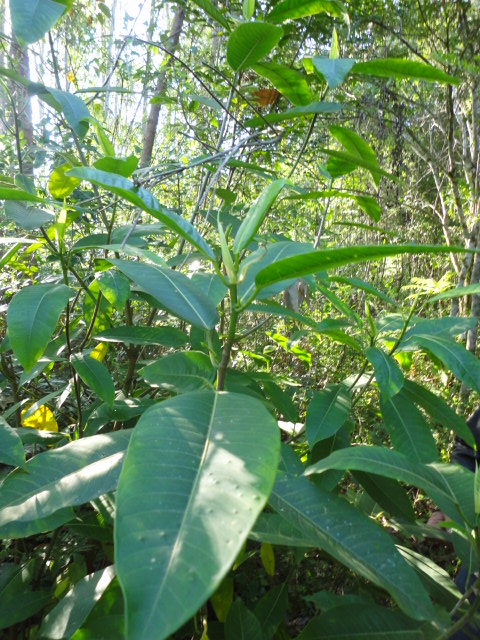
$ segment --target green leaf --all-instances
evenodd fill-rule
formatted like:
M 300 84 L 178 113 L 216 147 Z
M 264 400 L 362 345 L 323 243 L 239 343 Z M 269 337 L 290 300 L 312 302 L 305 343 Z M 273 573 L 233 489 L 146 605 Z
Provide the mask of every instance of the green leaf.
M 255 72 L 261 76 L 269 80 L 278 91 L 290 100 L 294 105 L 303 106 L 309 105 L 312 101 L 312 97 L 306 80 L 298 72 L 291 68 L 281 64 L 270 62 L 268 63 L 259 63 L 252 65 Z
M 77 440 L 57 449 L 52 449 L 38 454 L 27 462 L 24 469 L 16 469 L 4 481 L 0 498 L 0 535 L 5 538 L 19 538 L 53 529 L 65 522 L 65 508 L 82 504 L 115 489 L 131 431 L 125 430 L 103 435 L 97 435 Z M 68 509 L 66 513 L 71 518 L 74 514 Z M 54 518 L 58 519 L 60 523 L 55 523 Z
M 90 114 L 86 105 L 80 97 L 61 90 L 44 86 L 42 90 L 38 93 L 39 98 L 51 104 L 51 101 L 45 100 L 45 90 L 53 99 L 57 110 L 62 112 L 67 122 L 78 137 L 82 139 L 84 138 L 89 128 L 88 121 Z
M 77 582 L 60 601 L 43 619 L 39 633 L 41 637 L 56 640 L 60 640 L 71 637 L 83 623 L 95 605 L 100 599 L 106 589 L 114 578 L 115 571 L 113 566 L 109 566 L 86 576 Z
M 471 295 L 476 293 L 480 293 L 480 283 L 476 284 L 473 284 L 461 287 L 455 287 L 434 296 L 427 301 L 431 303 L 441 300 L 445 299 L 449 299 L 459 297 L 466 295 Z M 0 191 L 0 198 L 1 196 L 1 189 Z
M 117 271 L 110 270 L 108 271 L 104 271 L 97 275 L 96 278 L 100 290 L 114 308 L 120 311 L 122 311 L 130 295 L 130 287 L 128 279 L 122 274 Z
M 219 317 L 216 308 L 210 300 L 190 282 L 188 278 L 180 272 L 138 262 L 110 259 L 109 261 L 128 277 L 142 287 L 146 292 L 152 296 L 173 315 L 181 318 L 195 326 L 205 329 L 213 329 L 218 321 Z
M 228 31 L 230 30 L 230 26 L 227 20 L 216 6 L 209 0 L 191 0 L 216 22 L 222 26 Z
M 340 429 L 347 419 L 349 415 L 351 407 L 351 397 L 346 387 L 340 383 L 335 385 L 328 385 L 322 390 L 315 394 L 307 409 L 305 423 L 306 435 L 310 448 L 316 443 L 333 435 Z
M 441 398 L 413 381 L 407 379 L 404 383 L 403 390 L 406 395 L 429 415 L 432 420 L 441 424 L 448 430 L 452 429 L 456 434 L 471 446 L 474 447 L 475 443 L 472 433 L 466 424 L 465 420 L 459 415 Z
M 388 534 L 367 517 L 340 497 L 330 492 L 325 491 L 311 483 L 304 477 L 293 477 L 280 474 L 277 478 L 269 503 L 274 509 L 309 538 L 317 539 L 316 545 L 355 572 L 386 590 L 394 599 L 406 614 L 417 620 L 432 620 L 435 616 L 428 597 L 416 575 L 399 554 Z
M 276 422 L 261 402 L 244 395 L 203 391 L 187 394 L 167 400 L 148 410 L 138 421 L 117 489 L 115 531 L 116 570 L 125 595 L 127 614 L 127 639 L 165 639 L 197 611 L 198 607 L 214 592 L 230 568 L 257 517 L 262 510 L 273 485 L 279 455 L 280 439 Z
M 110 342 L 118 342 L 135 345 L 145 345 L 152 344 L 164 346 L 170 348 L 178 348 L 183 346 L 188 342 L 188 338 L 185 333 L 172 327 L 159 327 L 139 326 L 118 326 L 102 331 L 94 336 L 95 340 Z
M 225 640 L 264 640 L 260 623 L 254 613 L 245 606 L 242 600 L 237 598 L 230 608 L 225 623 Z
M 88 355 L 79 354 L 72 356 L 71 362 L 73 367 L 85 384 L 96 392 L 99 397 L 112 407 L 115 396 L 115 390 L 112 378 L 105 366 L 93 358 Z
M 262 513 L 259 517 L 249 535 L 249 538 L 258 542 L 268 542 L 274 545 L 280 545 L 303 548 L 316 546 L 316 540 L 315 536 L 306 536 L 296 528 L 292 526 L 290 522 L 286 520 L 278 514 L 274 513 Z
M 257 273 L 267 266 L 282 260 L 289 256 L 296 255 L 310 251 L 312 247 L 310 244 L 290 241 L 280 241 L 282 242 L 269 243 L 250 254 L 247 258 L 243 259 L 240 267 L 239 274 L 240 282 L 238 286 L 238 294 L 242 303 L 249 299 L 255 292 L 255 278 Z M 296 278 L 291 279 L 289 278 L 263 290 L 258 297 L 259 299 L 270 298 L 293 284 Z M 281 307 L 287 316 L 288 312 L 295 313 L 285 307 Z
M 233 249 L 234 254 L 238 254 L 248 246 L 267 214 L 270 208 L 280 192 L 285 185 L 285 180 L 276 180 L 267 185 L 250 208 L 246 216 L 242 222 L 236 234 Z
M 32 590 L 31 585 L 34 578 L 34 573 L 35 565 L 33 557 L 32 560 L 26 564 L 22 565 L 16 565 L 5 562 L 2 563 L 2 571 L 0 577 L 0 629 L 5 629 L 25 620 L 38 612 L 46 606 L 50 601 L 51 597 L 48 591 L 38 590 Z
M 335 607 L 312 619 L 298 636 L 296 640 L 342 640 L 348 638 L 348 640 L 394 640 L 421 640 L 425 637 L 418 623 L 399 612 L 373 604 L 352 604 Z
M 343 109 L 343 105 L 338 103 L 330 102 L 314 102 L 303 106 L 298 106 L 290 109 L 284 112 L 266 114 L 262 117 L 259 116 L 249 119 L 245 122 L 245 126 L 250 127 L 257 127 L 266 126 L 266 122 L 273 124 L 309 115 L 323 113 L 337 113 Z
M 460 253 L 468 251 L 461 247 L 455 246 L 421 245 L 407 244 L 405 245 L 374 245 L 354 246 L 335 249 L 326 249 L 303 254 L 284 259 L 263 269 L 256 275 L 255 280 L 256 286 L 260 289 L 285 279 L 302 277 L 309 274 L 342 266 L 404 254 L 421 254 L 426 253 L 435 254 Z
M 421 413 L 404 393 L 400 390 L 395 396 L 381 398 L 380 407 L 383 419 L 395 449 L 417 462 L 431 462 L 438 459 L 436 444 L 430 429 Z
M 277 23 L 290 19 L 294 20 L 304 17 L 321 13 L 326 13 L 332 17 L 348 19 L 348 14 L 343 4 L 338 0 L 285 0 L 277 4 L 267 16 L 267 20 Z
M 33 367 L 44 351 L 57 325 L 58 320 L 70 297 L 70 289 L 64 284 L 40 284 L 24 287 L 15 295 L 8 306 L 7 319 L 8 333 L 11 347 L 15 355 L 26 371 Z
M 257 21 L 241 24 L 232 32 L 228 40 L 227 47 L 227 60 L 231 67 L 236 71 L 240 71 L 250 67 L 262 58 L 274 48 L 283 35 L 283 28 Z
M 17 38 L 27 45 L 35 42 L 41 38 L 46 32 L 52 28 L 57 21 L 62 15 L 65 10 L 65 4 L 51 0 L 17 0 L 10 0 L 10 10 L 13 30 Z
M 466 350 L 464 346 L 448 338 L 436 336 L 424 335 L 417 335 L 412 337 L 413 343 L 420 348 L 428 351 L 438 358 L 453 375 L 460 380 L 468 387 L 480 394 L 480 363 L 474 354 Z
M 384 78 L 407 79 L 414 79 L 455 85 L 459 84 L 459 79 L 451 76 L 440 70 L 434 67 L 420 62 L 396 58 L 385 58 L 381 59 L 376 59 L 365 62 L 359 62 L 355 64 L 350 72 L 355 75 L 366 75 Z
M 24 229 L 29 230 L 37 229 L 43 225 L 47 225 L 54 221 L 54 216 L 50 213 L 36 208 L 32 206 L 25 205 L 21 202 L 13 201 L 7 201 L 5 204 L 5 217 L 14 221 L 16 225 Z
M 283 583 L 274 586 L 259 600 L 255 607 L 254 612 L 256 617 L 259 621 L 261 626 L 263 636 L 263 640 L 270 640 L 274 635 L 279 626 L 284 619 L 287 611 L 288 603 L 287 585 Z
M 337 139 L 351 156 L 359 159 L 364 163 L 373 167 L 370 171 L 375 184 L 378 187 L 380 180 L 380 176 L 378 173 L 379 165 L 375 154 L 371 147 L 359 136 L 354 132 L 346 128 L 335 125 L 330 125 L 329 130 L 330 134 Z
M 107 156 L 109 157 L 100 158 L 94 162 L 94 167 L 97 169 L 103 171 L 121 175 L 127 179 L 133 172 L 137 168 L 139 160 L 135 155 L 131 155 L 126 158 L 114 157 Z
M 353 472 L 354 478 L 360 483 L 371 498 L 383 509 L 393 516 L 397 516 L 410 523 L 415 523 L 416 517 L 409 498 L 407 494 L 400 484 L 395 480 L 371 473 L 366 473 L 359 471 Z
M 374 368 L 376 381 L 383 399 L 387 401 L 400 391 L 404 383 L 404 377 L 402 372 L 395 360 L 380 349 L 373 347 L 368 347 L 365 352 L 367 358 Z
M 351 69 L 355 63 L 355 59 L 341 59 L 343 58 L 334 59 L 315 56 L 311 58 L 311 60 L 314 67 L 324 78 L 330 89 L 334 89 L 342 84 Z
M 255 0 L 243 0 L 243 14 L 246 20 L 250 20 L 250 19 L 253 15 L 255 11 Z
M 370 283 L 360 279 L 352 277 L 330 276 L 328 279 L 328 281 L 346 284 L 354 288 L 360 289 L 380 299 L 389 304 L 395 306 L 399 305 L 391 298 L 381 291 L 375 287 Z
M 70 195 L 77 186 L 81 183 L 80 179 L 64 175 L 69 170 L 73 167 L 67 163 L 64 164 L 57 166 L 50 174 L 48 182 L 48 189 L 53 198 L 61 200 Z
M 0 200 L 15 200 L 37 202 L 45 202 L 44 199 L 22 190 L 21 189 L 4 187 L 0 187 Z
M 84 118 L 87 122 L 91 123 L 94 127 L 97 139 L 103 154 L 108 157 L 108 156 L 113 157 L 115 156 L 115 150 L 110 140 L 101 123 L 95 118 L 90 116 Z
M 415 324 L 406 331 L 403 337 L 400 347 L 402 350 L 411 343 L 415 345 L 415 339 L 410 340 L 411 336 L 424 335 L 443 338 L 454 337 L 476 327 L 477 323 L 477 319 L 472 317 L 456 317 L 444 316 L 446 317 L 428 319 L 420 318 L 415 318 Z
M 145 211 L 161 222 L 170 229 L 192 244 L 206 256 L 210 259 L 215 259 L 215 255 L 210 247 L 195 229 L 192 224 L 185 220 L 180 216 L 162 207 L 154 196 L 148 191 L 141 187 L 135 187 L 134 183 L 123 176 L 114 174 L 107 171 L 83 167 L 78 167 L 69 171 L 69 175 L 89 181 L 107 189 Z
M 294 423 L 298 421 L 298 412 L 289 394 L 284 391 L 280 386 L 271 381 L 265 380 L 263 383 L 265 393 L 273 403 L 277 412 L 284 417 L 285 420 Z
M 212 387 L 216 371 L 207 355 L 203 352 L 190 351 L 166 355 L 158 359 L 153 363 L 141 369 L 140 374 L 147 383 L 154 387 L 158 387 L 168 391 L 174 391 L 178 393 L 183 393 Z
M 357 470 L 384 476 L 418 487 L 425 491 L 438 507 L 452 519 L 462 524 L 473 520 L 474 510 L 473 474 L 468 470 L 457 465 L 443 464 L 431 464 L 423 465 L 398 452 L 384 447 L 368 446 L 357 446 L 335 451 L 327 457 L 308 467 L 305 472 L 307 476 L 316 473 L 321 473 L 330 469 Z
M 19 435 L 19 429 L 15 429 L 9 426 L 7 422 L 2 418 L 0 418 L 0 463 L 7 465 L 18 467 L 21 467 L 25 465 L 25 456 L 22 441 Z

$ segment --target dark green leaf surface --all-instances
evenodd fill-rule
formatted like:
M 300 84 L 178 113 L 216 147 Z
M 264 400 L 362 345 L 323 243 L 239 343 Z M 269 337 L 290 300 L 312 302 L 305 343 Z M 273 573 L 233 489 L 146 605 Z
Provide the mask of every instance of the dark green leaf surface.
M 143 263 L 122 260 L 110 259 L 110 262 L 129 278 L 142 287 L 144 291 L 152 296 L 171 313 L 200 328 L 207 329 L 213 329 L 218 321 L 219 317 L 215 306 L 198 288 L 194 286 L 186 276 L 177 271 Z
M 359 62 L 355 64 L 351 70 L 351 73 L 357 75 L 366 75 L 384 78 L 409 79 L 417 79 L 419 80 L 457 85 L 459 80 L 432 66 L 416 61 L 394 58 L 386 58 L 382 59 L 376 59 L 365 62 Z
M 49 603 L 51 597 L 48 591 L 38 590 L 32 590 L 31 584 L 34 574 L 35 563 L 33 559 L 26 564 L 19 565 L 10 564 L 5 562 L 2 563 L 2 570 L 0 574 L 0 629 L 5 629 L 25 620 L 32 615 L 39 611 Z
M 255 607 L 254 612 L 260 623 L 264 640 L 270 640 L 274 635 L 279 626 L 284 619 L 287 611 L 288 603 L 287 583 L 283 583 L 274 586 L 261 598 Z
M 74 441 L 58 449 L 49 450 L 38 454 L 27 462 L 25 470 L 19 469 L 14 471 L 5 479 L 0 496 L 0 536 L 16 538 L 48 530 L 48 526 L 58 511 L 68 507 L 79 505 L 115 489 L 131 431 L 126 430 L 104 435 L 97 435 Z M 52 524 L 51 529 L 59 526 L 63 522 Z
M 122 311 L 130 294 L 130 288 L 128 279 L 122 274 L 117 271 L 110 270 L 108 271 L 104 271 L 97 275 L 96 279 L 100 290 L 107 299 L 118 311 Z
M 130 326 L 125 325 L 110 328 L 95 335 L 93 339 L 108 342 L 118 342 L 135 345 L 143 345 L 152 344 L 159 345 L 171 348 L 178 348 L 184 346 L 188 341 L 187 335 L 183 332 L 173 327 L 164 326 L 166 327 Z
M 116 570 L 127 602 L 127 638 L 131 640 L 164 639 L 186 621 L 215 590 L 229 569 L 266 501 L 272 487 L 278 461 L 280 441 L 277 423 L 261 402 L 244 395 L 203 391 L 187 394 L 162 402 L 147 411 L 137 423 L 119 483 L 115 527 Z
M 227 20 L 217 7 L 211 0 L 191 0 L 209 16 L 228 31 L 230 30 L 230 26 Z
M 15 429 L 9 426 L 7 422 L 2 418 L 0 418 L 0 463 L 12 466 L 23 466 L 25 463 L 25 456 L 22 441 L 19 435 L 19 429 Z
M 88 355 L 79 354 L 72 357 L 72 365 L 84 383 L 96 392 L 95 393 L 112 407 L 115 395 L 115 390 L 114 383 L 110 374 L 105 366 L 93 358 Z
M 236 599 L 229 609 L 225 624 L 225 640 L 264 640 L 261 626 L 259 621 L 253 612 L 248 609 L 244 604 L 241 599 Z
M 207 388 L 211 388 L 216 372 L 208 356 L 204 352 L 190 351 L 166 355 L 158 359 L 153 363 L 143 368 L 140 373 L 144 380 L 152 386 L 179 393 L 183 393 Z
M 393 358 L 377 347 L 368 347 L 365 352 L 367 358 L 374 368 L 377 384 L 383 399 L 387 401 L 400 391 L 404 383 L 404 376 L 398 364 Z
M 389 535 L 368 518 L 339 496 L 323 490 L 309 482 L 307 478 L 278 475 L 269 503 L 274 509 L 309 538 L 317 539 L 317 546 L 354 571 L 383 588 L 391 595 L 406 614 L 418 620 L 430 620 L 434 618 L 434 612 L 427 595 L 415 574 L 398 553 Z
M 54 221 L 54 217 L 52 214 L 32 206 L 27 206 L 21 202 L 10 200 L 5 203 L 5 217 L 14 221 L 15 224 L 20 227 L 27 230 L 31 230 L 39 228 L 40 226 L 47 225 Z
M 25 44 L 30 44 L 40 39 L 57 21 L 62 15 L 65 10 L 65 4 L 51 0 L 10 0 L 10 10 L 13 30 L 17 38 Z
M 11 348 L 26 372 L 36 363 L 43 353 L 57 325 L 58 320 L 70 297 L 70 289 L 62 284 L 39 284 L 25 287 L 15 295 L 8 306 L 7 317 L 8 332 Z
M 284 259 L 261 270 L 255 277 L 255 281 L 258 288 L 262 288 L 284 279 L 300 277 L 313 273 L 346 265 L 403 254 L 418 254 L 429 253 L 433 254 L 462 253 L 466 251 L 463 247 L 451 246 L 425 245 L 405 244 L 407 245 L 372 245 L 356 246 L 333 249 L 320 250 Z
M 306 434 L 308 442 L 311 448 L 317 442 L 333 435 L 340 429 L 347 419 L 350 412 L 351 404 L 351 397 L 346 387 L 340 383 L 335 385 L 328 385 L 322 390 L 315 394 L 307 409 L 305 424 Z
M 356 133 L 346 128 L 335 125 L 330 125 L 329 130 L 330 134 L 338 140 L 350 155 L 362 160 L 362 162 L 372 166 L 370 172 L 376 186 L 378 187 L 380 178 L 378 161 L 374 152 L 370 146 Z
M 237 72 L 250 67 L 262 58 L 273 49 L 279 41 L 283 34 L 283 28 L 261 22 L 249 22 L 238 26 L 230 35 L 227 45 L 227 60 L 231 67 Z
M 394 448 L 414 461 L 426 463 L 436 461 L 438 457 L 436 445 L 431 431 L 422 414 L 401 390 L 394 395 L 381 397 L 380 406 L 383 419 Z
M 263 118 L 258 116 L 250 119 L 245 122 L 245 126 L 250 127 L 259 127 L 264 126 L 268 123 L 274 124 L 294 119 L 305 116 L 322 113 L 337 113 L 343 108 L 342 104 L 331 102 L 314 102 L 304 106 L 295 107 L 284 112 L 265 114 Z
M 277 23 L 289 19 L 296 19 L 322 13 L 326 13 L 333 17 L 349 18 L 347 12 L 344 6 L 340 0 L 285 0 L 275 5 L 273 9 L 267 16 L 267 20 Z

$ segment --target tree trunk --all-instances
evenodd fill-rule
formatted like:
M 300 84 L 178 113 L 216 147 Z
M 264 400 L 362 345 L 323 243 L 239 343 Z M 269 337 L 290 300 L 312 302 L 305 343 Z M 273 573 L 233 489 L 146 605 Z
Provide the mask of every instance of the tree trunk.
M 158 123 L 161 106 L 161 103 L 151 105 L 144 133 L 140 166 L 148 166 L 152 160 L 153 149 Z M 185 14 L 184 9 L 178 8 L 175 13 L 169 37 L 170 49 L 173 53 L 178 46 L 179 38 L 182 30 Z M 171 57 L 167 64 L 163 68 L 157 80 L 155 91 L 156 96 L 160 95 L 166 90 L 167 84 L 167 73 L 168 69 L 171 65 Z

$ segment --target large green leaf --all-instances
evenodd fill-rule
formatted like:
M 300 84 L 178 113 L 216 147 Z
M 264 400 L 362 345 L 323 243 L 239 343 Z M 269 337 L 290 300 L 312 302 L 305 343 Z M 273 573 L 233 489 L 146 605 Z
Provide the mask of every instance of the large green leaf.
M 80 97 L 61 90 L 44 86 L 42 91 L 38 92 L 39 98 L 52 105 L 51 99 L 45 97 L 45 91 L 50 95 L 57 110 L 62 112 L 67 122 L 78 137 L 83 138 L 86 134 L 89 128 L 88 121 L 90 114 L 85 103 Z
M 425 335 L 433 337 L 441 337 L 445 338 L 457 336 L 473 328 L 477 325 L 477 319 L 473 317 L 458 317 L 446 316 L 439 318 L 432 318 L 428 319 L 420 318 L 415 318 L 413 326 L 409 327 L 405 333 L 399 346 L 400 350 L 405 350 L 409 342 L 415 344 L 415 340 L 410 340 L 411 336 L 421 335 Z
M 367 358 L 374 368 L 377 384 L 383 399 L 387 401 L 400 391 L 404 383 L 404 376 L 396 361 L 379 348 L 375 347 L 368 347 L 365 353 Z
M 15 200 L 35 202 L 45 202 L 43 198 L 38 197 L 30 193 L 17 188 L 0 187 L 0 200 Z
M 340 429 L 347 419 L 351 408 L 351 397 L 346 387 L 340 383 L 333 385 L 328 385 L 322 390 L 315 394 L 307 409 L 305 424 L 306 434 L 308 442 L 311 448 L 317 442 L 333 435 Z
M 185 275 L 176 271 L 142 263 L 122 260 L 110 259 L 109 261 L 127 276 L 153 297 L 172 314 L 185 320 L 195 326 L 205 329 L 213 329 L 218 321 L 218 314 L 215 306 L 202 292 L 195 287 Z
M 385 510 L 393 516 L 397 516 L 411 523 L 415 523 L 416 516 L 409 497 L 401 485 L 395 480 L 374 474 L 369 474 L 359 471 L 353 472 L 354 478 L 360 483 L 369 495 L 381 508 Z
M 285 179 L 274 181 L 265 187 L 254 203 L 250 208 L 245 218 L 242 222 L 236 234 L 233 249 L 234 254 L 238 254 L 247 247 L 253 238 L 256 232 L 262 223 L 270 208 L 285 184 Z
M 22 366 L 28 371 L 42 355 L 57 325 L 58 320 L 70 297 L 70 289 L 64 284 L 40 284 L 28 286 L 20 290 L 13 298 L 8 306 L 7 317 L 8 334 L 11 347 Z
M 71 638 L 87 617 L 115 576 L 114 566 L 109 566 L 86 576 L 77 582 L 51 611 L 43 619 L 40 630 L 40 637 L 55 640 L 61 640 L 65 638 Z
M 348 15 L 343 3 L 339 0 L 285 0 L 275 5 L 271 12 L 267 16 L 267 20 L 277 23 L 282 22 L 288 19 L 296 19 L 320 13 L 326 13 L 331 16 L 348 19 Z
M 351 70 L 351 73 L 357 75 L 366 75 L 384 78 L 409 79 L 415 79 L 440 83 L 446 83 L 456 85 L 459 83 L 459 79 L 451 76 L 440 70 L 432 66 L 416 61 L 394 58 L 385 58 L 381 59 L 376 59 L 365 62 L 359 62 L 355 64 Z
M 116 570 L 125 595 L 127 614 L 127 638 L 136 640 L 165 639 L 188 619 L 215 590 L 231 566 L 270 493 L 278 463 L 280 440 L 276 422 L 261 402 L 244 395 L 203 391 L 183 395 L 163 402 L 148 410 L 137 423 L 118 486 L 115 531 Z
M 426 334 L 413 336 L 412 339 L 415 345 L 430 352 L 436 357 L 460 380 L 468 387 L 480 394 L 480 364 L 476 356 L 465 348 L 464 346 L 448 338 L 436 336 L 431 336 Z
M 304 106 L 298 106 L 283 112 L 266 114 L 262 117 L 258 116 L 250 119 L 245 122 L 245 126 L 252 127 L 256 127 L 265 126 L 267 122 L 273 124 L 309 115 L 323 113 L 337 113 L 343 108 L 342 104 L 331 102 L 314 102 Z
M 278 475 L 269 503 L 272 507 L 294 526 L 308 537 L 316 539 L 318 547 L 360 575 L 387 590 L 406 614 L 417 620 L 432 620 L 435 616 L 427 595 L 416 575 L 399 554 L 388 534 L 367 517 L 340 497 L 330 492 L 325 491 L 309 482 L 307 478 Z
M 441 424 L 448 430 L 452 430 L 461 438 L 471 446 L 474 447 L 475 443 L 472 433 L 466 424 L 465 420 L 459 415 L 440 397 L 413 381 L 409 380 L 405 380 L 403 388 L 404 393 L 413 401 L 417 404 L 429 415 L 431 419 Z
M 466 251 L 463 247 L 455 246 L 421 245 L 408 244 L 404 245 L 376 245 L 354 246 L 335 249 L 328 249 L 316 251 L 284 259 L 261 270 L 255 277 L 256 284 L 259 289 L 288 278 L 295 278 L 325 270 L 347 265 L 404 254 L 420 254 L 425 253 L 436 254 L 461 253 Z
M 426 638 L 420 628 L 420 624 L 399 612 L 373 604 L 352 604 L 335 607 L 310 621 L 297 638 L 297 640 L 393 640 L 422 640 Z
M 140 374 L 151 386 L 181 393 L 207 388 L 211 388 L 216 371 L 207 355 L 203 352 L 187 351 L 163 356 L 141 370 Z
M 52 170 L 49 177 L 48 184 L 48 189 L 53 198 L 61 200 L 69 196 L 80 183 L 80 179 L 64 175 L 68 170 L 72 168 L 72 165 L 68 163 L 63 163 Z
M 57 449 L 48 450 L 37 455 L 28 461 L 24 468 L 15 470 L 5 479 L 0 496 L 0 537 L 17 538 L 48 530 L 52 520 L 49 516 L 62 512 L 67 507 L 79 505 L 115 489 L 131 431 L 126 430 L 103 435 L 97 435 L 77 440 Z M 59 524 L 55 524 L 50 528 L 55 528 Z
M 416 462 L 432 462 L 438 459 L 438 453 L 433 435 L 422 414 L 405 394 L 400 391 L 392 396 L 385 395 L 381 398 L 380 405 L 382 416 L 394 448 Z
M 260 623 L 263 634 L 263 640 L 270 640 L 274 635 L 282 621 L 284 620 L 288 605 L 288 588 L 286 583 L 282 583 L 274 586 L 259 600 L 255 607 L 254 612 Z
M 285 65 L 271 62 L 267 63 L 258 63 L 252 66 L 256 73 L 269 80 L 278 91 L 290 100 L 295 106 L 309 105 L 312 101 L 312 97 L 307 83 L 300 73 Z
M 45 607 L 52 598 L 47 590 L 32 590 L 32 582 L 34 578 L 36 565 L 33 558 L 27 564 L 19 565 L 2 562 L 2 570 L 0 574 L 0 629 L 5 629 L 25 620 Z M 2 634 L 5 638 L 12 634 Z
M 315 56 L 311 58 L 312 63 L 317 71 L 322 74 L 330 89 L 333 89 L 339 86 L 344 80 L 355 63 L 355 59 L 344 59 L 340 58 L 336 59 Z
M 240 599 L 236 599 L 229 609 L 227 617 L 225 621 L 225 640 L 264 640 L 264 638 L 259 620 L 253 612 L 248 609 Z
M 29 230 L 37 229 L 41 226 L 46 225 L 54 221 L 54 216 L 50 213 L 32 206 L 29 206 L 17 201 L 12 200 L 5 203 L 5 217 L 14 221 L 16 225 L 24 229 Z
M 279 41 L 283 34 L 283 28 L 257 21 L 241 24 L 232 32 L 228 40 L 227 47 L 227 60 L 231 67 L 237 72 L 250 67 L 262 58 L 273 49 Z
M 68 175 L 83 179 L 103 187 L 107 189 L 145 211 L 161 222 L 170 229 L 192 244 L 206 256 L 210 259 L 216 259 L 213 251 L 203 238 L 189 222 L 173 212 L 162 207 L 154 196 L 144 188 L 135 186 L 133 182 L 123 176 L 96 169 L 83 167 L 77 167 L 69 171 Z
M 17 38 L 26 44 L 30 44 L 40 39 L 57 21 L 62 15 L 66 8 L 65 2 L 58 2 L 54 0 L 10 0 L 10 10 L 13 30 Z
M 86 385 L 95 391 L 99 398 L 100 398 L 112 406 L 115 396 L 115 389 L 113 380 L 107 368 L 89 355 L 79 354 L 72 357 L 72 366 Z
M 447 290 L 430 298 L 429 298 L 428 302 L 432 303 L 440 300 L 453 298 L 457 297 L 461 297 L 465 295 L 471 295 L 476 293 L 480 293 L 480 283 L 459 287 L 455 287 Z M 0 191 L 0 198 L 1 196 L 1 189 Z
M 22 441 L 19 435 L 19 429 L 15 429 L 9 426 L 7 422 L 2 418 L 0 418 L 0 463 L 12 466 L 23 466 L 25 463 L 25 456 Z
M 171 348 L 178 348 L 184 346 L 188 341 L 187 335 L 183 332 L 173 327 L 169 327 L 129 326 L 126 325 L 113 327 L 99 333 L 94 336 L 95 340 L 110 342 L 118 342 L 135 345 L 145 345 L 152 344 L 159 345 Z
M 308 467 L 305 471 L 305 475 L 324 472 L 331 469 L 357 470 L 384 476 L 419 487 L 426 492 L 443 512 L 463 526 L 465 520 L 470 523 L 474 517 L 474 477 L 470 471 L 457 465 L 439 463 L 423 465 L 398 452 L 384 447 L 370 446 L 357 446 L 335 451 L 327 457 Z
M 128 279 L 122 274 L 117 271 L 110 270 L 108 271 L 104 271 L 97 275 L 96 278 L 100 290 L 107 299 L 118 311 L 122 311 L 130 294 L 130 288 Z
M 369 170 L 376 185 L 378 187 L 380 180 L 380 176 L 378 172 L 379 167 L 377 159 L 375 154 L 371 147 L 356 133 L 346 128 L 335 125 L 331 125 L 329 128 L 330 134 L 336 138 L 350 155 L 360 159 L 365 163 L 372 165 L 373 169 Z
M 209 0 L 191 0 L 199 7 L 209 16 L 228 31 L 230 30 L 230 26 L 227 20 L 220 11 L 214 3 Z

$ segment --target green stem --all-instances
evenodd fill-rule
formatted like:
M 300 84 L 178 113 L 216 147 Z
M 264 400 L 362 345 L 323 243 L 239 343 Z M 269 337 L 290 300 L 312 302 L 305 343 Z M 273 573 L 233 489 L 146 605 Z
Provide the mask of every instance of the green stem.
M 234 345 L 238 319 L 237 298 L 237 284 L 229 286 L 230 291 L 231 313 L 228 334 L 222 350 L 221 360 L 217 372 L 217 391 L 223 391 L 224 387 L 227 368 L 230 360 L 232 346 Z

